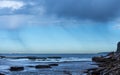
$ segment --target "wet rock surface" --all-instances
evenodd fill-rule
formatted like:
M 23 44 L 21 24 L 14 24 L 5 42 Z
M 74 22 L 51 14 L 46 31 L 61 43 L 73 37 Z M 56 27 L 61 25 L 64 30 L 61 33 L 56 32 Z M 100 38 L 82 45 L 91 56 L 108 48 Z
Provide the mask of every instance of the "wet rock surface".
M 93 56 L 92 61 L 97 63 L 95 64 L 98 65 L 98 68 L 96 68 L 88 69 L 84 72 L 88 74 L 86 75 L 120 75 L 120 42 L 118 42 L 117 46 L 117 50 L 118 51 L 109 53 L 105 56 L 102 56 L 94 57 Z
M 52 66 L 59 66 L 59 64 L 53 63 L 54 64 L 42 65 L 30 66 L 26 66 L 29 67 L 38 69 L 47 68 L 52 68 Z
M 38 69 L 49 68 L 51 68 L 51 66 L 49 65 L 36 65 L 35 68 Z
M 19 57 L 7 56 L 0 56 L 0 59 L 4 58 L 15 59 L 26 59 L 33 60 L 34 61 L 38 59 L 41 60 L 54 59 L 61 59 L 62 57 L 55 56 L 47 57 L 43 57 L 31 56 L 25 56 L 21 57 L 17 56 Z
M 52 56 L 54 57 L 48 57 L 46 58 L 57 59 L 61 59 L 63 57 Z
M 105 56 L 93 57 L 92 60 L 93 61 L 97 63 L 98 67 L 98 68 L 89 69 L 86 71 L 87 75 L 120 75 L 120 53 L 113 52 L 109 53 L 109 54 Z
M 49 64 L 49 66 L 58 66 L 60 64 Z
M 18 67 L 14 66 L 16 67 L 10 67 L 10 69 L 8 70 L 13 71 L 23 71 L 24 69 L 24 67 Z
M 118 42 L 117 47 L 117 52 L 120 52 L 120 42 Z
M 5 58 L 5 56 L 0 56 L 0 59 Z
M 0 73 L 0 75 L 4 75 L 6 74 Z

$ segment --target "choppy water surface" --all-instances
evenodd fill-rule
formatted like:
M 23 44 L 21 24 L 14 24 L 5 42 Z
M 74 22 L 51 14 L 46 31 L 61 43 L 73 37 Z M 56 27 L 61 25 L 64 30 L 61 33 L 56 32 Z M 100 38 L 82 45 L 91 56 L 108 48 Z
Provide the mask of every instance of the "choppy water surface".
M 0 73 L 3 73 L 7 75 L 86 75 L 83 73 L 83 69 L 84 70 L 88 68 L 95 67 L 98 67 L 94 65 L 90 65 L 94 63 L 92 62 L 91 61 L 91 57 L 96 56 L 101 54 L 1 54 L 0 56 L 5 56 L 5 58 L 0 58 Z M 57 66 L 53 66 L 50 68 L 40 69 L 36 69 L 35 67 L 31 67 L 29 66 L 43 65 L 47 65 L 52 64 L 54 63 L 59 65 Z M 16 71 L 18 72 L 14 71 L 9 71 L 9 68 L 12 66 L 20 66 L 24 67 L 24 70 L 22 71 Z M 26 57 L 37 57 L 37 59 L 30 59 Z M 58 58 L 53 58 L 55 57 L 60 57 Z M 104 55 L 103 53 L 102 55 Z

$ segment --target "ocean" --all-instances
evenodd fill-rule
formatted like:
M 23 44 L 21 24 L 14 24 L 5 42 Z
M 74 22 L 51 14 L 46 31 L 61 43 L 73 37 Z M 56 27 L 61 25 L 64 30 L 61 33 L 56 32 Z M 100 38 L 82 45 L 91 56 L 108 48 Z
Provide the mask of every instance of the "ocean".
M 106 53 L 102 53 L 100 54 L 0 54 L 0 73 L 2 73 L 6 75 L 86 75 L 86 74 L 82 72 L 86 69 L 87 69 L 95 67 L 97 67 L 96 65 L 92 65 L 96 63 L 92 62 L 91 58 L 95 56 L 99 56 L 103 55 L 102 56 L 106 55 Z M 35 68 L 36 65 L 48 65 L 50 64 L 59 64 L 56 66 L 52 66 L 49 68 Z M 20 67 L 24 67 L 24 70 L 20 71 L 9 71 L 10 67 L 16 67 L 14 66 Z

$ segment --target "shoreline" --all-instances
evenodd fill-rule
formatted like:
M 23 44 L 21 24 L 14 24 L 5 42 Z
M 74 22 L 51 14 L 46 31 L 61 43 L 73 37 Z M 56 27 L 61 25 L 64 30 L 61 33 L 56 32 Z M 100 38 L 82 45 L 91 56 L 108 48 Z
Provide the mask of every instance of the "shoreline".
M 109 53 L 108 55 L 104 56 L 93 57 L 92 60 L 92 61 L 97 63 L 95 65 L 99 66 L 96 68 L 91 68 L 86 70 L 85 73 L 87 73 L 87 75 L 119 75 L 120 73 L 120 53 L 114 52 Z

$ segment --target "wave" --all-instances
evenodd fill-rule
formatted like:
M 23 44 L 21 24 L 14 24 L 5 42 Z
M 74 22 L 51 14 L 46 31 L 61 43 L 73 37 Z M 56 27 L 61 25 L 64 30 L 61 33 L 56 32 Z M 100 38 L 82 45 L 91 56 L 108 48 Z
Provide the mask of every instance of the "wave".
M 22 63 L 33 62 L 86 62 L 84 61 L 88 62 L 86 61 L 92 61 L 91 58 L 86 58 L 72 57 L 69 57 L 65 58 L 60 58 L 58 59 L 54 58 L 40 59 L 31 60 L 26 58 L 22 59 L 23 58 L 19 59 L 6 59 L 8 63 L 9 62 L 15 62 L 13 63 L 18 62 Z
M 0 69 L 8 69 L 9 67 L 10 66 L 4 65 L 0 65 Z
M 38 59 L 34 62 L 80 62 L 85 61 L 83 62 L 87 61 L 85 62 L 90 61 L 92 61 L 91 58 L 80 58 L 72 57 L 68 57 L 70 58 L 66 58 L 56 59 L 49 59 L 49 58 L 44 60 L 40 59 Z
M 22 59 L 6 59 L 9 61 L 18 61 L 19 62 L 24 61 L 28 61 L 30 59 L 24 59 L 26 58 Z

